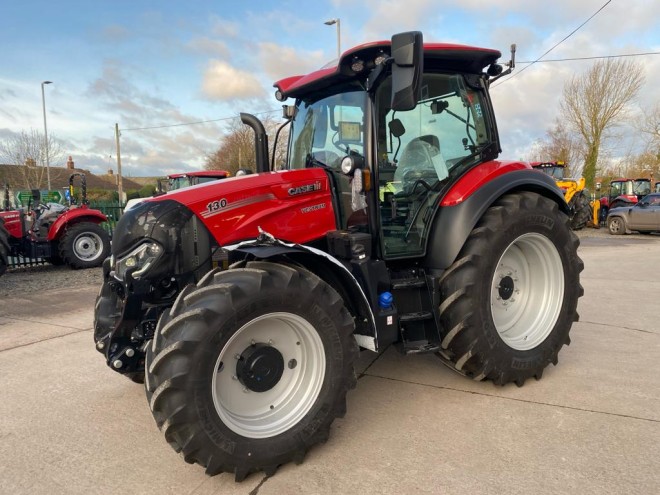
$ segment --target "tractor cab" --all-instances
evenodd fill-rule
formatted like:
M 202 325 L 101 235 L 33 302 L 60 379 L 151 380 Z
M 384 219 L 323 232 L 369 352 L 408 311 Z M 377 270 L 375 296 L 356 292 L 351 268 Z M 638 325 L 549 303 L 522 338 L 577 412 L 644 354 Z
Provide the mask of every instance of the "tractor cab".
M 338 230 L 372 232 L 379 257 L 386 259 L 422 256 L 425 252 L 432 225 L 429 221 L 450 184 L 476 164 L 496 158 L 500 148 L 495 122 L 487 92 L 488 78 L 481 70 L 494 64 L 501 54 L 497 51 L 464 46 L 435 44 L 417 46 L 421 53 L 412 53 L 412 43 L 407 43 L 408 56 L 416 59 L 415 72 L 399 73 L 406 65 L 398 66 L 396 59 L 388 55 L 389 43 L 375 43 L 359 47 L 344 54 L 335 73 L 329 75 L 327 68 L 304 78 L 290 78 L 275 83 L 279 99 L 296 98 L 295 104 L 288 111 L 292 117 L 287 170 L 321 168 L 327 171 L 338 196 L 336 212 Z M 390 74 L 385 69 L 394 66 Z M 405 102 L 400 98 L 407 93 Z
M 533 168 L 542 172 L 548 175 L 557 181 L 561 181 L 565 179 L 566 167 L 565 162 L 561 161 L 554 162 L 532 162 L 531 164 Z

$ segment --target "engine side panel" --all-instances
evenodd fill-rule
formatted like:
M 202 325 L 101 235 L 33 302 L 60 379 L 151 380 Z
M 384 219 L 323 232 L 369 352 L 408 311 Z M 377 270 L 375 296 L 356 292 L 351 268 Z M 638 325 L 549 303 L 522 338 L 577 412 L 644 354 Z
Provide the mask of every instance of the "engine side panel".
M 21 214 L 17 211 L 13 210 L 13 211 L 0 212 L 0 217 L 4 219 L 5 226 L 11 238 L 15 238 L 19 239 L 23 237 L 23 230 L 21 224 Z
M 161 196 L 150 201 L 166 199 L 174 200 L 188 207 L 203 223 L 220 245 L 224 245 L 257 237 L 260 228 L 280 239 L 302 244 L 324 237 L 327 232 L 337 228 L 330 181 L 325 171 L 321 169 L 303 169 L 227 178 L 222 181 L 203 184 Z

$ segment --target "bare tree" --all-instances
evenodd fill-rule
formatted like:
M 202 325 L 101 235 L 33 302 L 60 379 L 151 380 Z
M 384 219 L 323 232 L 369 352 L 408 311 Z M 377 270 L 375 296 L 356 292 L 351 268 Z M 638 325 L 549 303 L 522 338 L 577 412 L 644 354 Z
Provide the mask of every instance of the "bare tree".
M 649 111 L 645 112 L 642 119 L 637 127 L 646 138 L 647 150 L 650 153 L 655 153 L 660 160 L 660 103 L 658 103 Z
M 588 187 L 592 187 L 596 173 L 601 145 L 611 129 L 623 121 L 626 116 L 629 104 L 635 97 L 644 81 L 643 67 L 633 61 L 608 59 L 596 62 L 584 75 L 574 77 L 565 84 L 561 104 L 563 117 L 582 138 L 585 152 L 583 173 Z
M 44 135 L 33 129 L 29 131 L 23 130 L 19 133 L 6 138 L 0 141 L 0 161 L 8 165 L 21 165 L 21 175 L 23 183 L 14 185 L 14 187 L 21 187 L 39 189 L 47 186 L 47 174 L 45 165 L 46 147 L 48 148 L 49 159 L 50 163 L 62 163 L 65 154 L 58 140 L 50 135 L 48 140 L 45 144 Z
M 249 168 L 255 171 L 255 162 L 254 131 L 243 123 L 237 118 L 230 124 L 229 131 L 222 141 L 220 147 L 206 158 L 205 168 L 209 170 L 219 169 L 229 171 L 233 176 L 239 168 Z M 272 156 L 272 151 L 275 144 L 275 133 L 281 124 L 270 118 L 265 118 L 263 123 L 269 138 L 269 162 Z M 277 142 L 277 150 L 275 154 L 275 165 L 279 165 L 286 157 L 287 134 L 286 129 L 281 132 Z
M 546 138 L 541 140 L 536 143 L 533 159 L 536 161 L 563 161 L 567 166 L 567 174 L 571 177 L 577 177 L 581 176 L 583 167 L 583 151 L 581 142 L 578 138 L 560 119 L 556 119 L 554 126 L 546 131 Z

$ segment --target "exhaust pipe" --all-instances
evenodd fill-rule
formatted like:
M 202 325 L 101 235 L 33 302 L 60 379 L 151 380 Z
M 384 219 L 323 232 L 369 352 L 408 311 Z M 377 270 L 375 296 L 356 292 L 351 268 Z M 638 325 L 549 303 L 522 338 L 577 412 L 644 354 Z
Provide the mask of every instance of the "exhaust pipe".
M 269 172 L 270 170 L 268 160 L 268 138 L 264 127 L 262 123 L 258 118 L 251 114 L 245 113 L 240 113 L 241 122 L 251 127 L 254 131 L 255 137 L 256 165 L 257 173 Z

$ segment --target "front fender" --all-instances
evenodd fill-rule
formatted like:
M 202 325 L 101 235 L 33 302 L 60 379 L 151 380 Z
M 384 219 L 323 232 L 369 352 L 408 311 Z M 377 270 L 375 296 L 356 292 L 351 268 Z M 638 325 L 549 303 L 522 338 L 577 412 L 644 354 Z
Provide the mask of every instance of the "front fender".
M 52 241 L 58 239 L 63 232 L 65 226 L 82 222 L 89 222 L 99 224 L 107 221 L 107 217 L 100 211 L 84 207 L 68 209 L 54 221 L 48 232 L 48 241 Z
M 560 190 L 553 179 L 546 175 L 530 169 L 509 171 L 483 184 L 464 200 L 458 204 L 440 207 L 430 234 L 425 266 L 431 269 L 446 269 L 453 263 L 471 232 L 486 210 L 499 198 L 508 193 L 524 191 L 535 192 L 555 201 L 563 212 L 569 214 L 568 207 Z
M 230 261 L 248 258 L 273 261 L 294 262 L 312 272 L 334 288 L 342 297 L 347 307 L 354 317 L 356 322 L 356 330 L 354 336 L 359 346 L 374 351 L 378 351 L 378 342 L 375 318 L 367 297 L 359 283 L 349 269 L 337 259 L 322 250 L 308 246 L 287 243 L 262 234 L 258 239 L 222 247 L 230 253 Z

